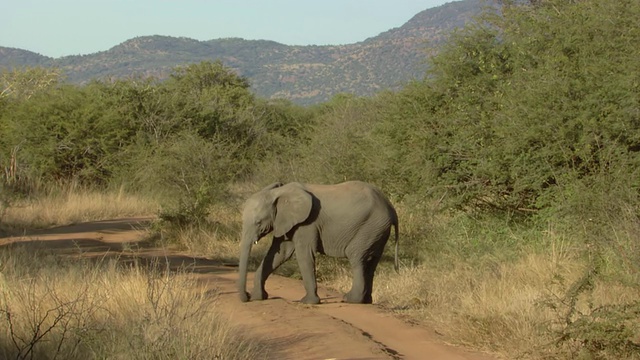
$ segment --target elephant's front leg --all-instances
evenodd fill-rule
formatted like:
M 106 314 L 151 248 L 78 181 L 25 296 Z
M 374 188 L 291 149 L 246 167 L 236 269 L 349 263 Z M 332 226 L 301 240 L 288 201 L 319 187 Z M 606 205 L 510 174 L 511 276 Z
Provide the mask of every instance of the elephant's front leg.
M 283 238 L 274 238 L 271 246 L 255 273 L 254 286 L 251 296 L 251 299 L 260 300 L 268 299 L 268 294 L 265 289 L 265 283 L 270 274 L 291 257 L 294 252 L 295 247 L 292 241 L 284 241 Z
M 305 288 L 306 294 L 300 301 L 307 304 L 320 304 L 320 299 L 317 293 L 317 286 L 315 268 L 315 256 L 313 247 L 308 243 L 298 241 L 297 246 L 296 255 Z

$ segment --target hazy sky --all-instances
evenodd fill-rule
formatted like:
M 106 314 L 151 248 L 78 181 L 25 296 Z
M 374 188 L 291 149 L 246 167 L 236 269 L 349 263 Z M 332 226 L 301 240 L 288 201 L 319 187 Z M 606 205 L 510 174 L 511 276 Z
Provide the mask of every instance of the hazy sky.
M 334 45 L 355 43 L 402 25 L 420 11 L 446 3 L 453 0 L 154 0 L 3 0 L 0 9 L 0 46 L 19 48 L 54 57 L 92 53 L 105 50 L 136 36 L 163 35 L 207 40 L 230 37 L 273 40 L 288 45 Z

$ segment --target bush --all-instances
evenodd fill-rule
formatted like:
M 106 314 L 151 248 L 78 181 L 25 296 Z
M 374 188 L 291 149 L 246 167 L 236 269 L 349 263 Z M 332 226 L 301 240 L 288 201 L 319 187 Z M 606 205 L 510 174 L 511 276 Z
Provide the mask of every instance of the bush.
M 548 295 L 543 304 L 553 310 L 558 318 L 549 324 L 549 332 L 555 335 L 555 342 L 557 346 L 566 352 L 566 356 L 571 358 L 582 357 L 603 359 L 640 358 L 640 314 L 640 301 L 624 301 L 597 305 L 593 304 L 594 289 L 597 285 L 599 268 L 597 263 L 588 267 L 582 276 L 569 286 L 565 294 L 559 297 Z
M 104 97 L 103 85 L 97 83 L 81 88 L 66 86 L 60 86 L 43 93 L 38 93 L 26 100 L 11 105 L 11 110 L 4 113 L 2 122 L 6 124 L 7 130 L 5 142 L 6 146 L 12 149 L 19 149 L 16 155 L 17 161 L 30 177 L 57 180 L 80 179 L 83 183 L 106 184 L 114 170 L 120 166 L 118 154 L 124 145 L 131 143 L 135 131 L 122 123 L 112 102 Z
M 307 142 L 301 142 L 296 150 L 292 152 L 290 163 L 293 170 L 283 176 L 287 179 L 305 182 L 330 183 L 336 183 L 349 180 L 360 180 L 380 184 L 386 181 L 383 167 L 389 162 L 373 135 L 372 130 L 376 122 L 375 112 L 376 105 L 372 100 L 345 96 L 336 96 L 331 102 L 324 105 L 324 109 L 314 118 L 314 123 Z
M 162 143 L 144 156 L 144 151 L 136 160 L 136 182 L 146 191 L 151 192 L 163 199 L 163 209 L 160 214 L 160 218 L 174 225 L 180 226 L 191 225 L 205 221 L 211 205 L 215 202 L 222 201 L 227 196 L 228 184 L 246 169 L 247 164 L 241 160 L 243 155 L 238 146 L 217 137 L 213 139 L 204 139 L 196 134 L 188 132 L 183 132 Z
M 380 127 L 388 140 L 380 143 L 387 144 L 400 162 L 396 166 L 400 191 L 407 194 L 417 189 L 445 195 L 449 203 L 462 209 L 494 210 L 525 215 L 560 206 L 575 184 L 609 184 L 614 181 L 618 187 L 631 186 L 639 194 L 640 142 L 637 112 L 640 89 L 631 79 L 640 76 L 635 65 L 639 50 L 631 44 L 640 40 L 637 32 L 624 30 L 640 13 L 640 6 L 634 1 L 583 1 L 579 2 L 543 1 L 533 9 L 526 6 L 505 6 L 502 16 L 492 17 L 457 34 L 432 60 L 430 76 L 405 88 L 384 111 L 385 120 Z

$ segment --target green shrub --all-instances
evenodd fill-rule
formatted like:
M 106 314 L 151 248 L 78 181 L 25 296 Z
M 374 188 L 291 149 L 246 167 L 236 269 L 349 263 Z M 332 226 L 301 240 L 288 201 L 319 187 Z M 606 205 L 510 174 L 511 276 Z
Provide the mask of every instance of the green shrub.
M 59 86 L 48 91 L 36 94 L 26 100 L 11 105 L 11 110 L 4 113 L 2 122 L 6 124 L 7 130 L 6 146 L 17 149 L 17 161 L 31 177 L 55 180 L 78 179 L 86 183 L 106 183 L 114 170 L 119 166 L 118 153 L 124 145 L 130 143 L 135 132 L 123 124 L 114 109 L 115 105 L 110 100 L 104 98 L 103 85 L 97 83 L 81 88 L 70 86 Z
M 505 6 L 501 16 L 493 16 L 456 34 L 432 61 L 430 73 L 424 81 L 408 85 L 397 97 L 389 97 L 389 106 L 381 109 L 384 117 L 379 132 L 393 157 L 398 163 L 392 166 L 397 191 L 404 195 L 417 191 L 444 198 L 449 204 L 465 210 L 475 209 L 530 215 L 561 206 L 570 192 L 579 197 L 582 193 L 569 190 L 576 184 L 635 188 L 634 202 L 638 201 L 640 157 L 640 129 L 636 112 L 640 104 L 639 70 L 637 66 L 639 33 L 628 25 L 640 15 L 640 6 L 634 1 L 544 1 L 535 6 Z
M 292 153 L 290 161 L 292 170 L 286 176 L 290 179 L 304 182 L 331 183 L 336 183 L 349 180 L 359 180 L 380 183 L 384 174 L 383 168 L 389 160 L 384 158 L 385 154 L 372 135 L 372 129 L 376 122 L 374 101 L 367 99 L 344 96 L 337 96 L 331 102 L 324 105 L 324 109 L 316 115 L 308 141 L 300 143 L 298 148 Z
M 227 195 L 227 185 L 246 169 L 247 164 L 242 161 L 238 146 L 219 138 L 205 139 L 191 132 L 185 132 L 178 134 L 149 151 L 147 156 L 140 155 L 136 160 L 134 167 L 136 171 L 136 181 L 144 190 L 155 194 L 163 199 L 163 209 L 160 214 L 161 219 L 178 226 L 192 225 L 204 221 L 208 214 L 210 206 L 217 201 L 222 201 Z

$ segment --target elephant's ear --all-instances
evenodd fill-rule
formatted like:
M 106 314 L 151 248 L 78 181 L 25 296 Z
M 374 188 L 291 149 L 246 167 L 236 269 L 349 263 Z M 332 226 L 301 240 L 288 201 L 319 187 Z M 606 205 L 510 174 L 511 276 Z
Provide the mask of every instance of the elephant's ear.
M 273 231 L 274 237 L 279 237 L 283 236 L 287 233 L 295 226 L 307 220 L 311 212 L 313 200 L 311 195 L 301 187 L 292 184 L 280 189 L 275 200 L 276 204 L 276 214 L 273 227 Z
M 281 182 L 275 182 L 271 184 L 262 189 L 261 191 L 267 191 L 283 186 L 283 183 Z

